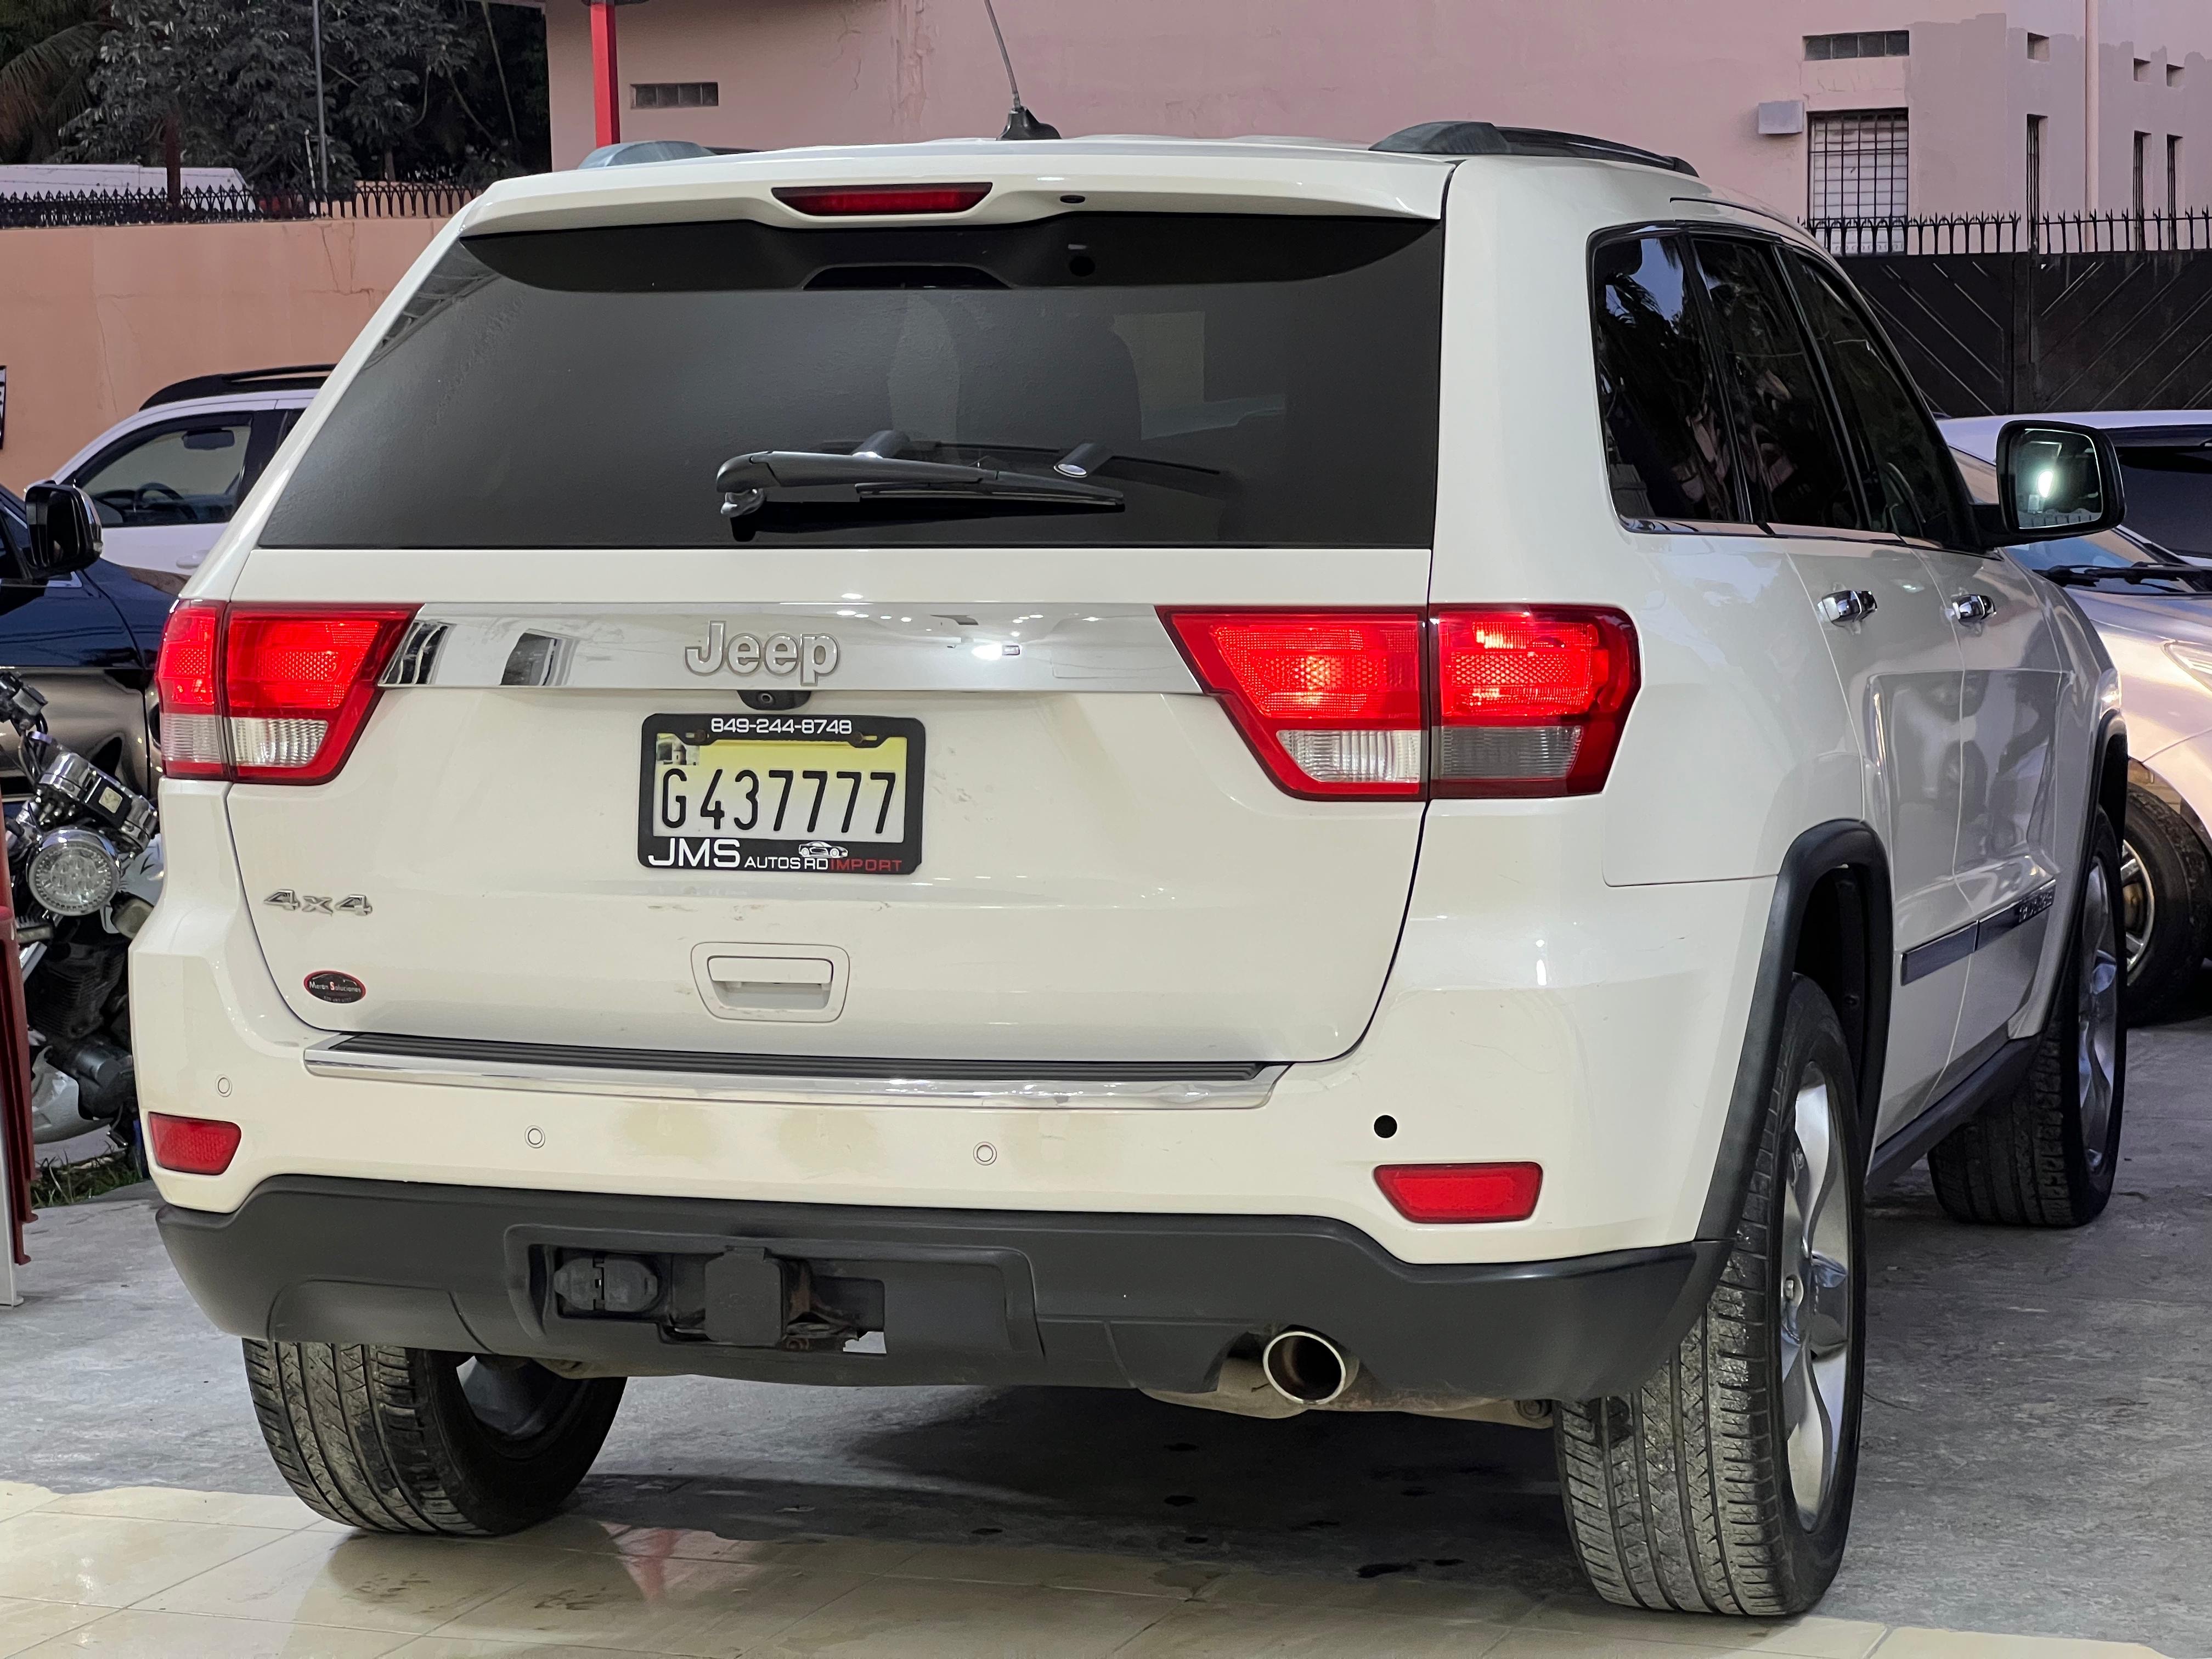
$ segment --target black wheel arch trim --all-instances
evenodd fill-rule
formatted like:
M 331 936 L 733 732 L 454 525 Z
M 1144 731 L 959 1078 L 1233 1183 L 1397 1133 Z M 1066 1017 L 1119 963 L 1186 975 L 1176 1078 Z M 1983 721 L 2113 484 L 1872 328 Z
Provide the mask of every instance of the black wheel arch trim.
M 1783 856 L 1777 876 L 1737 1072 L 1698 1236 L 1700 1240 L 1724 1240 L 1733 1234 L 1756 1158 L 1766 1091 L 1778 1056 L 1810 898 L 1825 878 L 1838 873 L 1857 873 L 1872 889 L 1863 903 L 1867 1004 L 1860 1018 L 1858 1094 L 1863 1145 L 1871 1145 L 1874 1115 L 1880 1100 L 1895 962 L 1889 867 L 1886 850 L 1874 830 L 1862 820 L 1836 819 L 1814 826 L 1798 836 Z
M 2125 840 L 2127 790 L 2134 767 L 2129 754 L 2125 723 L 2119 708 L 2108 709 L 2100 720 L 2094 750 L 2098 769 L 2092 796 L 2112 825 L 2116 839 Z M 2084 863 L 2090 839 L 2089 829 L 2085 821 L 2082 846 Z

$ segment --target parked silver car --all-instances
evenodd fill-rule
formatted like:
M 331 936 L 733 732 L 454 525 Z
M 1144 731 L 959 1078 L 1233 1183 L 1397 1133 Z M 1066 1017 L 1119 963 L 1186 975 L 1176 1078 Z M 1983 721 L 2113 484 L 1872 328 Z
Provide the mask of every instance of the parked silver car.
M 54 481 L 77 486 L 93 495 L 105 530 L 104 558 L 172 594 L 179 591 L 219 539 L 236 508 L 320 386 L 329 365 L 304 365 L 200 376 L 158 389 L 139 410 L 95 437 L 55 473 Z
M 2072 598 L 2098 629 L 2121 676 L 2131 754 L 2122 866 L 2125 943 L 2132 1018 L 2150 1020 L 2174 1012 L 2190 995 L 2212 939 L 2212 584 L 2203 569 L 2176 559 L 2178 550 L 2197 552 L 2212 562 L 2212 410 L 2185 414 L 2070 416 L 2064 418 L 2112 428 L 2127 480 L 2127 524 L 2116 531 L 2009 550 L 2018 562 L 2039 570 L 2094 565 L 2129 570 L 2172 564 L 2175 576 L 2068 581 Z M 1981 501 L 1995 501 L 1994 447 L 2001 419 L 1942 422 L 1969 488 Z M 2153 526 L 2176 537 L 2180 548 L 2148 533 Z

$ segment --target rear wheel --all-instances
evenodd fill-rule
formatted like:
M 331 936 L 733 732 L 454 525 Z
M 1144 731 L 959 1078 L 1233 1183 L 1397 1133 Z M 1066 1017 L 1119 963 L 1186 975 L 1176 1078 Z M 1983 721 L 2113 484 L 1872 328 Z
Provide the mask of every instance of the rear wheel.
M 1559 1403 L 1555 1441 L 1569 1528 L 1584 1571 L 1602 1597 L 1626 1607 L 1767 1617 L 1794 1615 L 1815 1603 L 1835 1576 L 1848 1530 L 1856 1481 L 1863 1364 L 1863 1176 L 1853 1074 L 1834 1010 L 1818 986 L 1801 977 L 1793 987 L 1753 1175 L 1719 1285 L 1678 1351 L 1632 1396 Z
M 2053 1003 L 2024 1080 L 2014 1093 L 1953 1132 L 1931 1150 L 1928 1160 L 1936 1196 L 1948 1215 L 1963 1221 L 2048 1227 L 2079 1227 L 2100 1215 L 2109 1200 L 2117 1165 L 2125 1084 L 2121 853 L 2108 820 L 2099 811 Z
M 2212 933 L 2212 855 L 2186 820 L 2159 797 L 2137 786 L 2130 790 L 2118 873 L 2130 1017 L 2139 1023 L 2171 1015 L 2196 987 Z
M 552 1516 L 587 1472 L 611 1426 L 624 1387 L 623 1379 L 568 1380 L 532 1362 L 397 1347 L 248 1340 L 243 1345 L 249 1385 L 264 1439 L 281 1473 L 304 1503 L 329 1518 L 367 1531 L 483 1536 L 515 1532 Z

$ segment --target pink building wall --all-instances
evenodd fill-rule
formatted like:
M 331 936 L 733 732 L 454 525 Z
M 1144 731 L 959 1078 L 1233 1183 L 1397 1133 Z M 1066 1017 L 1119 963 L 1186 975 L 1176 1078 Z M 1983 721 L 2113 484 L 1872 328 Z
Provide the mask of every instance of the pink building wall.
M 2086 198 L 2085 30 L 2094 18 L 2100 60 L 2097 206 L 2119 211 L 2130 206 L 2133 133 L 2152 134 L 2151 202 L 2162 206 L 2166 136 L 2183 138 L 2182 202 L 2212 206 L 2212 0 L 1371 0 L 1355 5 L 1297 0 L 1006 0 L 1000 9 L 1029 104 L 1068 134 L 1139 131 L 1177 135 L 1302 134 L 1368 141 L 1418 120 L 1457 116 L 1588 131 L 1686 155 L 1710 179 L 1795 215 L 1807 210 L 1807 139 L 1756 131 L 1760 102 L 1802 100 L 1809 112 L 1905 107 L 1911 125 L 1912 212 L 2017 211 L 2024 204 L 2026 118 L 2045 116 L 2044 203 L 2047 210 L 2078 210 Z M 995 135 L 1007 100 L 981 0 L 651 0 L 619 9 L 624 137 L 679 137 L 749 148 Z M 572 167 L 592 145 L 587 19 L 585 0 L 547 0 L 556 167 Z M 1911 29 L 1911 58 L 1806 63 L 1807 33 Z M 635 82 L 716 81 L 718 108 L 641 110 L 628 106 Z M 2047 60 L 2029 57 L 2029 33 L 2048 38 Z M 2150 81 L 2135 81 L 2135 59 L 2150 61 Z
M 9 229 L 0 235 L 0 361 L 9 367 L 6 434 L 0 453 L 0 481 L 17 489 L 43 478 L 159 387 L 189 376 L 267 366 L 336 361 L 443 223 L 429 217 L 280 222 L 244 224 Z

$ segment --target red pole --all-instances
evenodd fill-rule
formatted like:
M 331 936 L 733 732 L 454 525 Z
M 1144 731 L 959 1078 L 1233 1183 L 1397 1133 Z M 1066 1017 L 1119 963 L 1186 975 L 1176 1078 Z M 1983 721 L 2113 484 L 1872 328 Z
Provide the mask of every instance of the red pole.
M 604 146 L 620 142 L 620 108 L 615 6 L 610 0 L 591 0 L 589 6 L 592 34 L 593 93 L 597 145 Z

